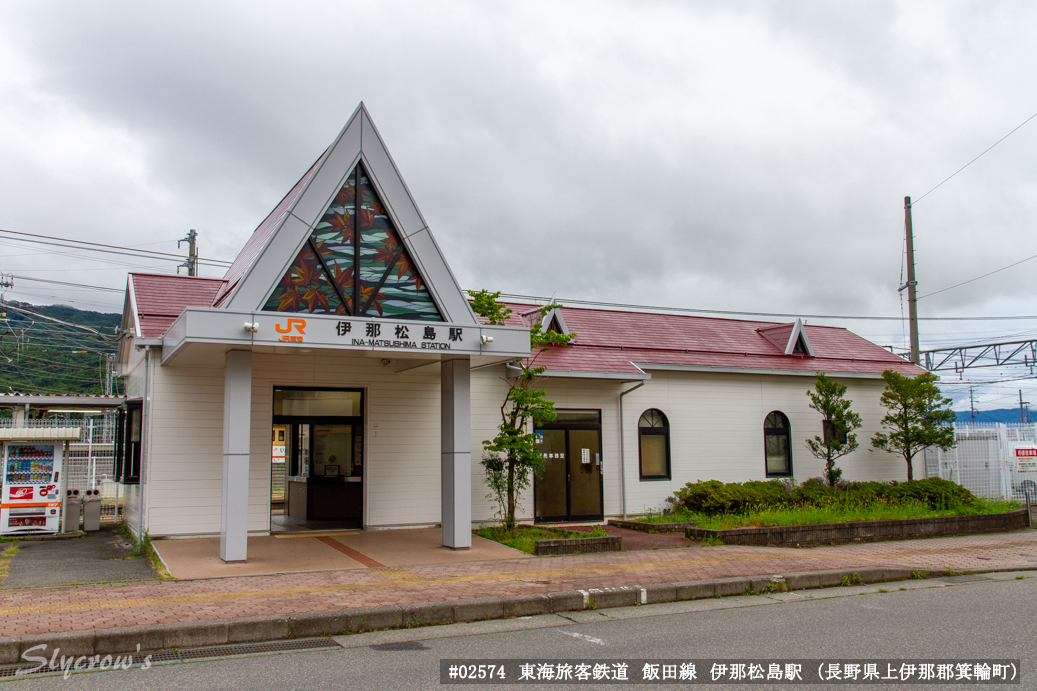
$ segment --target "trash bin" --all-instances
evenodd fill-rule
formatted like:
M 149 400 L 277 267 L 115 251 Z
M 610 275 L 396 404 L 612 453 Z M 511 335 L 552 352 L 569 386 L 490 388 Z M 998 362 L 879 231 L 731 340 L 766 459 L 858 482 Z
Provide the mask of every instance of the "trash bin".
M 83 527 L 85 531 L 96 531 L 100 529 L 101 506 L 101 498 L 99 495 L 99 490 L 88 490 L 87 495 L 83 500 Z
M 65 511 L 62 522 L 62 532 L 73 532 L 79 530 L 81 513 L 82 513 L 83 502 L 79 495 L 78 490 L 69 490 L 66 498 L 65 507 Z

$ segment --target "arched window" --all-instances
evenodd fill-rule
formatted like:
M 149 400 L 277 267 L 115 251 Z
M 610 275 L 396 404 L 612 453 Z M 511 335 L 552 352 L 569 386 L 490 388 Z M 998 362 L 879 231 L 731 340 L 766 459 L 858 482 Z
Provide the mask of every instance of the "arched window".
M 781 411 L 772 411 L 765 419 L 764 428 L 766 471 L 768 477 L 792 476 L 792 458 L 789 420 Z
M 662 412 L 656 409 L 649 409 L 643 413 L 638 422 L 640 467 L 640 480 L 659 479 L 670 479 L 670 458 L 669 427 L 667 418 Z

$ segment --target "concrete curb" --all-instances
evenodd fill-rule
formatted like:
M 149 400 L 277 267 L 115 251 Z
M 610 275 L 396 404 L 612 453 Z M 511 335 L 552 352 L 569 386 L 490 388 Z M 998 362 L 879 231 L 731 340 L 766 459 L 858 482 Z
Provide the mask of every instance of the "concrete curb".
M 0 637 L 0 665 L 17 664 L 28 649 L 44 644 L 49 657 L 59 647 L 59 655 L 88 656 L 168 650 L 227 644 L 261 642 L 346 634 L 380 630 L 487 620 L 584 610 L 634 606 L 728 596 L 907 580 L 914 578 L 940 577 L 943 573 L 890 567 L 824 570 L 770 575 L 743 576 L 706 580 L 569 591 L 540 595 L 528 595 L 369 607 L 298 614 L 125 627 L 109 629 Z M 1002 567 L 969 572 L 974 574 L 1032 570 L 1037 568 Z
M 643 532 L 652 533 L 677 532 L 696 527 L 696 522 L 651 523 L 632 520 L 625 520 L 611 519 L 607 521 L 607 525 L 623 528 L 637 530 Z
M 603 536 L 601 537 L 578 537 L 562 539 L 554 539 L 536 540 L 535 545 L 535 556 L 563 555 L 580 554 L 622 551 L 622 538 L 617 536 Z
M 20 542 L 31 542 L 61 540 L 77 539 L 86 537 L 86 531 L 82 530 L 64 532 L 49 534 L 27 534 L 21 535 L 17 534 L 6 536 L 8 538 L 5 542 L 17 541 Z

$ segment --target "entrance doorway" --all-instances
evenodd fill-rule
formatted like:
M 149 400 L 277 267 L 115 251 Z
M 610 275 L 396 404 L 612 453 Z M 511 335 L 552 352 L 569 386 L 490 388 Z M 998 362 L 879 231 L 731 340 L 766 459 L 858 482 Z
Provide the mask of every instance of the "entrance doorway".
M 545 468 L 542 476 L 534 481 L 535 522 L 590 521 L 603 519 L 603 496 L 601 462 L 601 435 L 600 410 L 559 410 L 555 421 L 536 430 L 539 449 L 545 458 Z
M 279 506 L 271 492 L 271 529 L 275 531 L 302 529 L 346 529 L 361 528 L 363 523 L 364 434 L 363 415 L 363 391 L 357 390 L 274 388 L 273 439 L 280 441 L 283 430 L 283 463 L 272 457 L 271 471 L 272 491 L 279 480 L 283 487 L 282 502 Z

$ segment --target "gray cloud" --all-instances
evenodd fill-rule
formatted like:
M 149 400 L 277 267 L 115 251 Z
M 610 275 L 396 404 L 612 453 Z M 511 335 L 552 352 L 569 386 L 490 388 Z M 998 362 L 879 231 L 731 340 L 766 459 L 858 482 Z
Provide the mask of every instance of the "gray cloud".
M 260 220 L 326 146 L 361 99 L 365 101 L 464 286 L 638 303 L 804 313 L 898 314 L 904 195 L 919 196 L 1034 111 L 1029 69 L 1037 56 L 1030 33 L 1037 9 L 1028 3 L 865 2 L 675 3 L 543 2 L 39 3 L 0 6 L 0 228 L 167 249 L 192 226 L 201 230 L 203 255 L 231 259 Z M 915 211 L 919 278 L 924 294 L 1037 252 L 1029 227 L 1037 208 L 1036 121 L 920 203 Z M 1035 313 L 1026 266 L 921 301 L 923 314 Z M 47 262 L 5 245 L 5 270 L 120 287 L 126 270 L 62 256 Z M 923 331 L 935 343 L 1025 330 L 1030 324 L 930 324 Z M 898 323 L 852 323 L 850 327 L 882 343 L 902 342 Z M 115 298 L 75 297 L 117 305 Z

